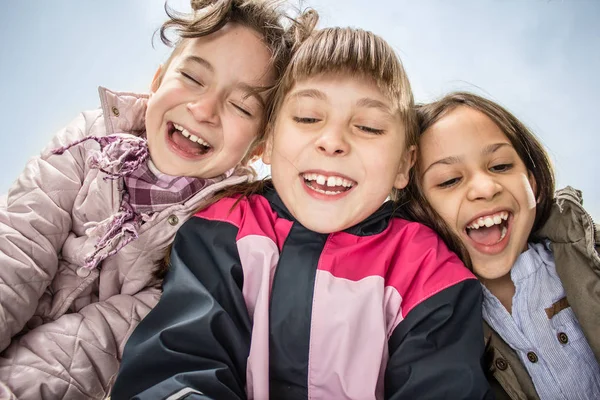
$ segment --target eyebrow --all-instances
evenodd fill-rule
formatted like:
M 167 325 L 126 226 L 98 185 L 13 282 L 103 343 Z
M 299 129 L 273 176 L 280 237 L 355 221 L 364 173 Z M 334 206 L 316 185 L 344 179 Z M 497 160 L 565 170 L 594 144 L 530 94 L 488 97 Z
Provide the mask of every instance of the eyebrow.
M 424 176 L 433 166 L 438 165 L 451 165 L 459 163 L 462 161 L 463 157 L 457 156 L 451 156 L 438 160 L 429 165 L 421 175 Z M 512 147 L 511 143 L 502 142 L 498 143 L 491 144 L 487 146 L 482 150 L 481 154 L 485 156 L 489 155 L 495 152 L 499 149 L 506 146 Z
M 214 72 L 214 68 L 211 63 L 204 59 L 198 56 L 194 55 L 190 55 L 185 58 L 184 62 L 191 61 L 192 61 L 201 65 L 210 71 L 210 72 Z
M 359 107 L 368 108 L 375 108 L 388 114 L 392 114 L 392 112 L 389 106 L 383 102 L 382 101 L 370 98 L 362 98 L 357 102 L 357 106 Z
M 315 89 L 305 89 L 297 91 L 296 91 L 290 95 L 290 99 L 303 97 L 312 98 L 320 100 L 327 100 L 327 97 L 325 93 L 319 90 Z
M 367 108 L 375 108 L 380 110 L 388 114 L 392 114 L 390 107 L 383 102 L 372 98 L 365 97 L 358 100 L 357 105 L 358 107 Z M 304 97 L 311 98 L 324 101 L 327 100 L 327 95 L 323 92 L 317 89 L 305 89 L 294 92 L 290 95 L 290 99 Z

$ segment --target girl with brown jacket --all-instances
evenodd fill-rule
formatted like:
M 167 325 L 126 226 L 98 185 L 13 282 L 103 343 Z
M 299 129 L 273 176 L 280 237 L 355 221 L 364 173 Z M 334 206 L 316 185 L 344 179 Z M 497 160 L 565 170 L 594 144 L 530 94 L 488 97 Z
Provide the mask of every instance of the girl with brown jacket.
M 598 229 L 583 208 L 581 193 L 569 187 L 554 193 L 554 175 L 548 156 L 537 138 L 511 113 L 491 101 L 469 93 L 453 93 L 436 102 L 419 107 L 420 132 L 418 161 L 410 187 L 413 212 L 445 234 L 472 267 L 484 289 L 483 315 L 489 377 L 499 398 L 524 399 L 600 399 L 600 275 L 599 236 Z

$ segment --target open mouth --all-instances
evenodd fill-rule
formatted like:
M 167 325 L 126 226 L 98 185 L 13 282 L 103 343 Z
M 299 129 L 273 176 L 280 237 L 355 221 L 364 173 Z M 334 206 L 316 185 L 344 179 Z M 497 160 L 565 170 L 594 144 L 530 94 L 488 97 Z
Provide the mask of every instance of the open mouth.
M 315 173 L 302 173 L 301 176 L 304 180 L 304 182 L 308 188 L 318 193 L 329 196 L 335 196 L 349 191 L 358 184 L 358 183 L 343 176 L 333 175 L 326 175 Z
M 480 217 L 477 218 L 468 224 L 465 229 L 466 233 L 472 241 L 480 245 L 487 246 L 493 246 L 501 242 L 506 237 L 508 230 L 512 214 L 507 211 L 501 211 L 496 213 Z
M 202 138 L 192 133 L 182 126 L 175 123 L 170 122 L 167 124 L 168 134 L 169 138 L 179 150 L 191 156 L 198 156 L 207 154 L 212 148 L 212 146 Z

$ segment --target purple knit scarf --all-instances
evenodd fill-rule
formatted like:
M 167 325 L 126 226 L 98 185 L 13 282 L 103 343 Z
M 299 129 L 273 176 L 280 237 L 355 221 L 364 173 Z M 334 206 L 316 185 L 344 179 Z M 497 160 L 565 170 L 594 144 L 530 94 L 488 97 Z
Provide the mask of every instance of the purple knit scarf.
M 153 165 L 149 157 L 147 142 L 144 138 L 127 134 L 115 134 L 102 137 L 91 136 L 51 151 L 55 154 L 63 154 L 66 150 L 87 140 L 93 140 L 100 143 L 100 152 L 92 152 L 87 161 L 90 168 L 98 169 L 106 174 L 104 180 L 123 178 L 125 187 L 119 212 L 105 220 L 93 225 L 87 233 L 98 238 L 94 251 L 86 257 L 84 267 L 93 268 L 106 258 L 116 253 L 130 242 L 138 238 L 138 230 L 143 221 L 152 213 L 161 211 L 173 205 L 183 203 L 204 188 L 223 179 L 223 177 L 212 179 L 203 179 L 191 177 L 177 177 L 160 173 Z

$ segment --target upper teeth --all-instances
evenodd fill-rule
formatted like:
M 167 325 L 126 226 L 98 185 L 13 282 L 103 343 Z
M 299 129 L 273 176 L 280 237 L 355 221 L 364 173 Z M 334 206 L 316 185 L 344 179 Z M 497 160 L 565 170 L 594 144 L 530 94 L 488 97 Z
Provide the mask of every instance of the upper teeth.
M 495 214 L 482 217 L 479 218 L 467 226 L 468 229 L 478 229 L 483 226 L 490 227 L 494 225 L 499 225 L 504 221 L 508 219 L 509 213 L 505 211 L 502 211 Z
M 177 130 L 181 132 L 182 135 L 192 141 L 192 142 L 196 142 L 204 146 L 209 147 L 210 147 L 210 144 L 205 141 L 201 138 L 193 134 L 192 134 L 186 129 L 183 126 L 173 123 L 173 125 Z
M 304 179 L 310 181 L 316 181 L 317 184 L 324 185 L 331 187 L 337 186 L 352 187 L 354 183 L 344 178 L 337 176 L 329 176 L 329 177 L 319 174 L 311 173 L 306 174 L 302 174 Z

